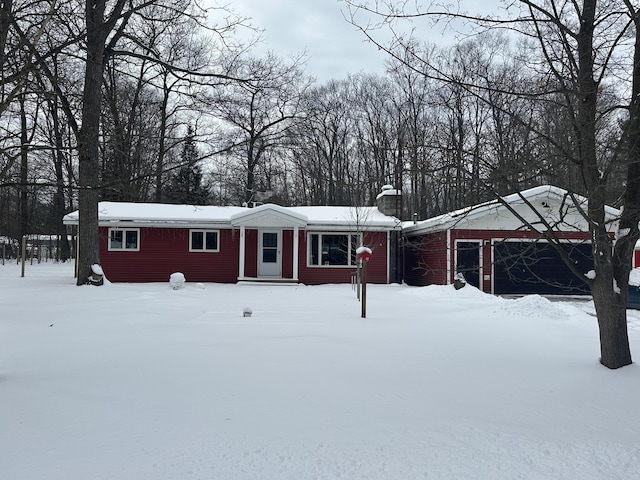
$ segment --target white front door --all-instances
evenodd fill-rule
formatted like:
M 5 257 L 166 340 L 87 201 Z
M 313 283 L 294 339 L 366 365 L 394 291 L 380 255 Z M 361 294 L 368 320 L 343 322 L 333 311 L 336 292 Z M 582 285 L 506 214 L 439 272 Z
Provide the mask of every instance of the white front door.
M 259 230 L 258 273 L 258 277 L 274 277 L 281 278 L 282 274 L 282 230 Z

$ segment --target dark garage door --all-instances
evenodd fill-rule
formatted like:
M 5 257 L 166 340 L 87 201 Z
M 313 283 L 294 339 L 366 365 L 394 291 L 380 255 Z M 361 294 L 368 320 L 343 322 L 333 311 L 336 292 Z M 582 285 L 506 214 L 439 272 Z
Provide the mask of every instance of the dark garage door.
M 559 253 L 550 244 L 542 242 L 516 242 L 507 241 L 494 243 L 494 293 L 499 294 L 589 294 L 589 287 L 584 281 L 575 276 L 561 258 Z M 564 243 L 562 245 L 565 251 L 574 262 L 580 272 L 586 273 L 593 269 L 591 249 L 591 244 L 587 243 L 574 244 Z

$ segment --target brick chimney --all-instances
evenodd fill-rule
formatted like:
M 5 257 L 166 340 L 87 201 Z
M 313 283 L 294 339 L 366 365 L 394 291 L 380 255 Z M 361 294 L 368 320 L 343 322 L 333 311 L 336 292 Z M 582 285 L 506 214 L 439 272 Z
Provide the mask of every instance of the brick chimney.
M 390 216 L 401 216 L 402 206 L 401 191 L 394 189 L 394 187 L 390 185 L 384 185 L 380 194 L 378 194 L 376 198 L 378 210 L 384 214 Z

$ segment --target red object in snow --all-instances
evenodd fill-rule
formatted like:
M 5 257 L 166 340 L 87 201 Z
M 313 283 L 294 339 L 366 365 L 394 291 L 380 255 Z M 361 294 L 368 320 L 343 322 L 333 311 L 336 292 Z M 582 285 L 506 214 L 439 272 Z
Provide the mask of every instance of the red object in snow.
M 367 250 L 364 250 L 357 255 L 359 260 L 360 259 L 366 261 L 368 261 L 371 257 L 371 252 Z

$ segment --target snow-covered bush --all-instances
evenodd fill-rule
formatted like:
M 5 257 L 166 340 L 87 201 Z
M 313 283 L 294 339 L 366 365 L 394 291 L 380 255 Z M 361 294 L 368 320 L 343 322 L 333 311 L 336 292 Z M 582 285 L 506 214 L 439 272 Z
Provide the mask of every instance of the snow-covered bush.
M 176 290 L 184 288 L 184 285 L 186 280 L 184 274 L 180 272 L 175 272 L 170 275 L 170 287 L 174 290 Z

